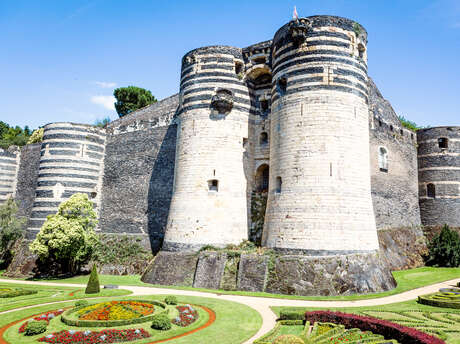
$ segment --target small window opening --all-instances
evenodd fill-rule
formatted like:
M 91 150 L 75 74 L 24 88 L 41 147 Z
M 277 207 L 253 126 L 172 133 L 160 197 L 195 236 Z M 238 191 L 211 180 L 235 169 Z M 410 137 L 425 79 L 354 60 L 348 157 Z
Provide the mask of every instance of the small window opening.
M 261 56 L 261 57 L 254 58 L 253 60 L 254 64 L 265 64 L 266 60 L 265 56 Z
M 80 156 L 83 157 L 84 157 L 85 151 L 85 146 L 83 143 L 81 146 L 80 152 Z
M 282 187 L 282 178 L 278 176 L 277 178 L 276 176 L 276 186 L 275 193 L 281 193 Z
M 217 192 L 218 190 L 218 180 L 214 179 L 208 181 L 208 185 L 209 191 L 213 191 Z
M 414 134 L 412 132 L 411 134 L 410 137 L 411 135 L 411 140 L 414 140 Z
M 447 149 L 448 147 L 448 139 L 446 138 L 438 138 L 438 144 L 439 148 L 443 149 Z
M 436 189 L 434 184 L 430 183 L 431 184 L 427 184 L 427 197 L 432 198 L 436 198 Z
M 277 79 L 277 90 L 280 94 L 281 96 L 285 95 L 287 88 L 287 79 L 284 77 Z
M 394 132 L 392 131 L 394 131 L 393 125 L 390 125 L 390 131 Z
M 362 58 L 364 57 L 365 49 L 364 45 L 360 43 L 359 45 L 358 43 L 358 47 L 359 57 Z
M 387 151 L 384 147 L 380 147 L 379 150 L 379 154 L 378 159 L 379 167 L 380 171 L 384 172 L 388 172 L 388 155 Z
M 267 144 L 268 142 L 268 134 L 266 132 L 262 132 L 260 135 L 260 139 L 259 141 L 261 145 Z
M 262 112 L 262 113 L 266 113 L 268 110 L 268 100 L 261 100 L 260 103 L 260 108 Z
M 400 129 L 400 135 L 403 136 L 404 136 L 404 132 L 403 129 Z
M 243 71 L 243 63 L 238 61 L 235 61 L 235 73 L 238 75 L 242 73 Z
M 248 138 L 243 138 L 243 139 L 242 143 L 244 148 L 247 146 L 248 142 Z
M 90 196 L 92 199 L 96 198 L 97 194 L 97 192 L 92 192 L 91 191 Z
M 382 126 L 382 122 L 379 118 L 378 123 L 380 128 Z
M 256 190 L 260 192 L 264 192 L 268 191 L 269 183 L 269 167 L 267 164 L 263 164 L 257 169 L 255 177 L 256 186 Z

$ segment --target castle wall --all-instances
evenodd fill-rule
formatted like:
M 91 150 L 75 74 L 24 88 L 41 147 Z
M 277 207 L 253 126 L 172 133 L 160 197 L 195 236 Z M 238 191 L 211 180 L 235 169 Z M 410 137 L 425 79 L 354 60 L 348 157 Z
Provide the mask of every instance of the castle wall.
M 447 224 L 453 227 L 460 227 L 460 127 L 434 127 L 436 128 L 421 129 L 417 131 L 418 149 L 418 163 L 420 206 L 422 223 L 426 226 L 439 226 Z M 446 139 L 447 143 L 447 148 L 443 148 L 438 139 Z M 429 193 L 428 190 L 430 183 L 434 189 L 434 193 Z
M 153 252 L 158 251 L 163 240 L 167 217 L 169 212 L 172 190 L 174 171 L 174 161 L 176 141 L 176 126 L 172 121 L 178 105 L 178 95 L 174 95 L 113 122 L 108 125 L 107 130 L 106 153 L 104 164 L 104 174 L 102 190 L 102 202 L 99 226 L 102 232 L 108 233 L 138 235 L 149 241 Z
M 308 28 L 305 34 L 305 41 L 294 44 L 294 35 L 302 29 L 292 22 L 282 27 L 275 35 L 273 53 L 273 77 L 270 154 L 270 183 L 263 243 L 269 247 L 286 250 L 299 250 L 311 254 L 331 254 L 379 250 L 370 189 L 367 69 L 365 48 L 367 35 L 363 29 L 358 36 L 354 31 L 355 22 L 342 18 L 323 16 L 306 18 Z
M 370 123 L 370 146 L 371 180 L 372 197 L 377 229 L 399 228 L 416 226 L 420 226 L 420 211 L 418 203 L 418 188 L 416 134 L 402 126 L 391 106 L 381 95 L 372 81 L 370 81 L 369 103 L 370 107 L 369 117 Z M 379 157 L 381 147 L 387 152 L 387 164 L 383 169 Z
M 241 49 L 219 46 L 195 49 L 184 56 L 182 66 L 180 96 L 180 108 L 178 114 L 178 127 L 173 194 L 163 248 L 165 250 L 195 250 L 207 244 L 218 246 L 237 244 L 248 238 L 247 227 L 247 183 L 244 171 L 244 142 L 248 137 L 248 118 L 251 108 L 249 92 L 236 70 L 237 62 L 242 63 Z
M 9 198 L 15 196 L 17 178 L 19 163 L 20 156 L 20 152 L 19 147 L 13 146 L 5 150 L 0 148 L 0 204 L 4 202 Z
M 103 163 L 105 143 L 105 130 L 89 125 L 69 123 L 53 123 L 45 126 L 43 140 L 41 147 L 38 176 L 34 202 L 29 223 L 29 231 L 35 232 L 39 230 L 48 215 L 55 214 L 60 203 L 75 193 L 80 192 L 88 194 L 95 205 L 97 213 L 100 203 L 100 190 L 102 179 Z

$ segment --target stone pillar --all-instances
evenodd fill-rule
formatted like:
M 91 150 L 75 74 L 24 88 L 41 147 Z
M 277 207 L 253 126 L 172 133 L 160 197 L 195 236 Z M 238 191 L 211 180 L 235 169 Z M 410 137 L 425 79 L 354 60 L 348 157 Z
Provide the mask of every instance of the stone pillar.
M 263 244 L 272 248 L 289 251 L 300 251 L 308 254 L 323 255 L 378 251 L 378 241 L 371 197 L 369 155 L 368 96 L 366 53 L 367 34 L 363 27 L 349 19 L 327 16 L 314 16 L 285 24 L 275 35 L 273 45 L 272 67 L 273 75 L 270 153 L 270 185 L 264 231 Z

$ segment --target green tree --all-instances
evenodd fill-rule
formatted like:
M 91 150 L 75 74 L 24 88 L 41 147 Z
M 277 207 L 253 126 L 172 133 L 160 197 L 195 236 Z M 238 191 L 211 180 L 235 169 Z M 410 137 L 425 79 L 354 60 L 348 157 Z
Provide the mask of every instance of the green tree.
M 427 265 L 431 265 L 445 267 L 456 267 L 460 266 L 460 239 L 459 234 L 455 231 L 450 229 L 448 225 L 444 225 L 440 233 L 434 237 L 430 242 L 428 246 L 429 252 L 427 261 Z
M 424 127 L 418 126 L 415 122 L 408 120 L 403 116 L 398 116 L 399 119 L 402 125 L 407 128 L 411 130 L 416 131 Z
M 157 101 L 150 91 L 145 89 L 134 86 L 124 87 L 118 88 L 114 90 L 114 97 L 116 98 L 115 107 L 120 118 L 128 114 L 141 108 L 151 104 Z
M 58 263 L 63 272 L 69 272 L 72 274 L 79 272 L 82 265 L 88 262 L 91 257 L 92 253 L 98 242 L 94 229 L 97 224 L 97 219 L 92 203 L 86 194 L 80 193 L 76 193 L 67 200 L 61 203 L 56 214 L 48 216 L 36 238 L 29 246 L 31 251 L 37 254 L 42 262 L 50 261 Z
M 0 267 L 4 268 L 8 265 L 11 260 L 13 256 L 12 248 L 16 240 L 22 236 L 26 220 L 21 218 L 17 218 L 18 207 L 16 203 L 13 198 L 9 198 L 4 204 L 0 205 Z
M 18 126 L 5 128 L 3 121 L 0 125 L 0 131 L 2 132 L 2 136 L 0 138 L 0 147 L 5 149 L 12 145 L 21 146 L 26 145 L 28 141 L 31 134 L 30 130 L 27 126 L 23 129 Z
M 107 117 L 101 120 L 97 119 L 94 125 L 95 125 L 95 126 L 103 128 L 107 126 L 111 121 L 110 117 Z
M 90 275 L 85 292 L 85 294 L 92 294 L 99 293 L 100 291 L 100 285 L 96 264 L 93 264 Z
M 41 128 L 34 130 L 32 134 L 29 138 L 27 144 L 31 144 L 41 142 L 43 141 L 44 129 L 45 128 Z
M 9 127 L 10 126 L 6 123 L 2 121 L 0 121 L 0 139 L 4 137 L 2 136 L 8 131 Z

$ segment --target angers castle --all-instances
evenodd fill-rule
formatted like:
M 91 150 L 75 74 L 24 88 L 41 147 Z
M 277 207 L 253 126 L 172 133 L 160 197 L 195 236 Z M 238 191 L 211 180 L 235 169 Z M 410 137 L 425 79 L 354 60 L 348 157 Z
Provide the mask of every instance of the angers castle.
M 28 233 L 30 238 L 38 231 L 48 215 L 56 212 L 59 204 L 77 192 L 87 193 L 94 202 L 99 218 L 99 232 L 117 234 L 125 233 L 148 240 L 153 251 L 195 252 L 205 245 L 220 247 L 250 239 L 284 254 L 311 256 L 331 256 L 376 253 L 382 245 L 380 231 L 416 229 L 422 224 L 428 226 L 449 225 L 460 228 L 460 127 L 441 127 L 422 129 L 416 133 L 403 127 L 388 101 L 384 99 L 367 73 L 367 33 L 361 25 L 349 19 L 330 16 L 313 16 L 291 21 L 277 31 L 273 39 L 244 48 L 221 46 L 202 47 L 191 51 L 183 57 L 179 93 L 112 122 L 104 129 L 82 124 L 56 123 L 46 125 L 42 143 L 0 151 L 0 202 L 11 195 L 19 202 L 21 214 L 29 218 Z

